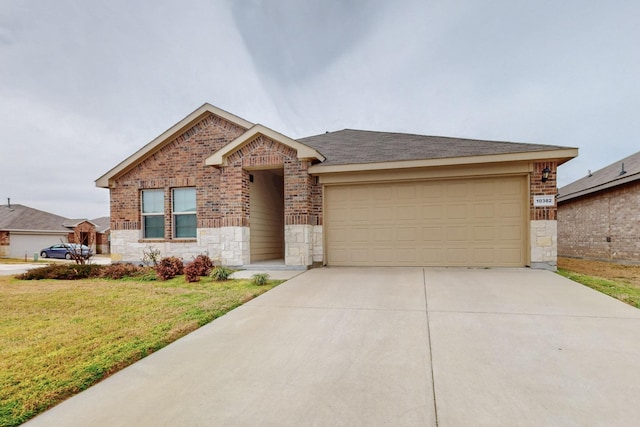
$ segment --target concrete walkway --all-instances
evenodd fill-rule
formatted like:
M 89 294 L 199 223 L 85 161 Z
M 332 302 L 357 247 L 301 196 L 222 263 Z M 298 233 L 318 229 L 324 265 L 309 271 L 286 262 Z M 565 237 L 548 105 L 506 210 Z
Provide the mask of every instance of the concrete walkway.
M 32 420 L 27 426 L 383 426 L 446 426 L 637 425 L 637 401 L 640 391 L 640 311 L 546 271 L 509 269 L 326 268 L 307 271 Z

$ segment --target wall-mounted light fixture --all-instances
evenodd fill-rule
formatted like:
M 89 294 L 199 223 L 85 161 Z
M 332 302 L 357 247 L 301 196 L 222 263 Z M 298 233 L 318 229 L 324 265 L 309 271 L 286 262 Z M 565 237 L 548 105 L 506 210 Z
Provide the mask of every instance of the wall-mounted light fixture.
M 545 167 L 542 171 L 542 176 L 541 180 L 542 182 L 546 182 L 549 178 L 549 177 L 551 170 L 547 167 Z

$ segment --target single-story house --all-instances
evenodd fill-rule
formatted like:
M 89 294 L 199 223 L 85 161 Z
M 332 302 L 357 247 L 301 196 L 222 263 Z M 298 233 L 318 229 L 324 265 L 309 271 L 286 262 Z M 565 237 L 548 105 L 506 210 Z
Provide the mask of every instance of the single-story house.
M 556 167 L 578 155 L 576 148 L 524 143 L 501 142 L 346 129 L 296 140 L 262 125 L 256 124 L 206 103 L 97 179 L 96 185 L 110 190 L 112 261 L 139 262 L 146 250 L 159 250 L 163 256 L 179 256 L 186 260 L 204 252 L 222 265 L 245 266 L 270 260 L 301 268 L 317 265 L 342 266 L 528 266 L 554 269 L 556 264 Z
M 609 165 L 559 189 L 558 202 L 558 221 L 559 229 L 558 252 L 562 256 L 614 261 L 640 262 L 640 151 Z
M 95 251 L 95 224 L 86 219 L 71 219 L 19 204 L 11 204 L 9 200 L 6 204 L 0 206 L 0 257 L 15 258 L 31 258 L 43 248 L 62 242 L 90 244 Z

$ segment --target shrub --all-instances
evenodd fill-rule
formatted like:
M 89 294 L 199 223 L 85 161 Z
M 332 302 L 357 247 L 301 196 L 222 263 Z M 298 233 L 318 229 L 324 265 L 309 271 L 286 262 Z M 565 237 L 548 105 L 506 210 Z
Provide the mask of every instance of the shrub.
M 178 275 L 183 274 L 184 266 L 182 260 L 176 257 L 166 257 L 161 260 L 155 268 L 157 277 L 161 280 L 168 280 Z
M 260 286 L 264 285 L 268 282 L 269 276 L 269 274 L 265 273 L 257 273 L 252 276 L 252 280 L 254 284 Z
M 210 276 L 214 279 L 214 280 L 219 281 L 227 280 L 229 276 L 233 273 L 233 270 L 223 266 L 218 266 L 212 269 Z
M 69 280 L 75 280 L 100 277 L 101 271 L 103 266 L 99 265 L 89 264 L 79 265 L 81 264 L 57 264 L 30 270 L 23 274 L 16 276 L 18 279 L 25 280 L 41 280 L 46 279 Z
M 196 282 L 200 280 L 200 276 L 201 266 L 199 260 L 195 260 L 185 265 L 184 270 L 185 278 L 186 282 Z
M 116 280 L 121 279 L 124 277 L 138 277 L 142 276 L 147 273 L 147 269 L 136 265 L 123 263 L 124 264 L 113 264 L 104 266 L 99 277 L 112 279 Z
M 214 266 L 212 260 L 206 255 L 201 254 L 196 257 L 194 261 L 198 268 L 198 276 L 208 276 L 211 272 Z

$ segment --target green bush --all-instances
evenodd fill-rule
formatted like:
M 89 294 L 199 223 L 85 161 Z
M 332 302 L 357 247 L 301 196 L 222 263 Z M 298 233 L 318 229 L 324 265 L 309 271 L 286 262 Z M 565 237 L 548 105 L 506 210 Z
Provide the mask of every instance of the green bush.
M 218 266 L 212 269 L 210 276 L 214 279 L 214 280 L 219 281 L 227 280 L 229 277 L 233 272 L 233 270 L 223 266 Z
M 264 285 L 268 282 L 269 276 L 269 274 L 265 273 L 257 273 L 252 276 L 252 280 L 254 284 L 260 286 Z

